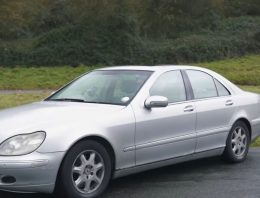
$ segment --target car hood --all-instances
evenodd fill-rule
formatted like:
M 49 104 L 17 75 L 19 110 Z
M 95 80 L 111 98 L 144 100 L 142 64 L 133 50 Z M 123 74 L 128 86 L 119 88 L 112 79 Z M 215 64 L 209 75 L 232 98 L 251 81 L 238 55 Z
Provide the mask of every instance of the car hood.
M 122 110 L 125 106 L 114 105 L 98 104 L 85 103 L 71 102 L 47 102 L 44 101 L 16 107 L 0 111 L 0 141 L 11 136 L 23 133 L 30 133 L 35 131 L 44 130 L 48 128 L 60 125 L 67 125 L 81 121 L 82 122 L 93 123 L 98 121 L 101 122 L 115 112 Z

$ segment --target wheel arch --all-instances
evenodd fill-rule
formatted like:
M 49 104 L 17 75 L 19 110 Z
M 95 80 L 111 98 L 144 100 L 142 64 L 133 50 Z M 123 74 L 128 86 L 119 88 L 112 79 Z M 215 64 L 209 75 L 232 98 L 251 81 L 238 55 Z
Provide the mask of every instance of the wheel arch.
M 83 141 L 88 140 L 92 140 L 97 142 L 103 145 L 107 150 L 111 159 L 112 165 L 112 175 L 114 172 L 116 161 L 116 157 L 114 149 L 112 145 L 108 140 L 103 137 L 96 135 L 91 135 L 89 136 L 83 137 L 72 144 L 66 152 L 61 161 L 58 172 L 56 178 L 55 187 L 54 191 L 56 191 L 57 183 L 59 182 L 58 178 L 60 174 L 61 168 L 63 164 L 64 160 L 66 157 L 69 151 L 77 144 Z

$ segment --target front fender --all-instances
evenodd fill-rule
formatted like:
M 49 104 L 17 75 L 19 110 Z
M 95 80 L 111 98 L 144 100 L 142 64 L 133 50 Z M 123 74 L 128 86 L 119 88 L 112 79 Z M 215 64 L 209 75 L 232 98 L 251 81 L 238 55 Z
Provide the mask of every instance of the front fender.
M 37 151 L 41 153 L 58 152 L 68 152 L 70 148 L 74 145 L 79 141 L 93 136 L 102 138 L 108 142 L 109 142 L 113 149 L 116 157 L 116 161 L 115 164 L 116 168 L 126 168 L 135 165 L 135 151 L 128 152 L 124 152 L 124 149 L 134 145 L 135 133 L 135 120 L 131 107 L 121 112 L 110 116 L 105 119 L 100 118 L 99 120 L 89 119 L 87 123 L 86 120 L 82 119 L 72 120 L 67 120 L 65 125 L 62 123 L 47 127 L 46 130 L 47 136 L 45 141 L 42 145 Z

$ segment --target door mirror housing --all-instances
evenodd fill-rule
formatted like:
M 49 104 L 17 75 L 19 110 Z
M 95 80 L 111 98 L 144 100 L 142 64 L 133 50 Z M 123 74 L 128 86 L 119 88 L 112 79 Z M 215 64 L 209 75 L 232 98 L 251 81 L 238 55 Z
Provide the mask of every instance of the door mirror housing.
M 166 107 L 168 106 L 168 98 L 167 98 L 163 96 L 151 96 L 146 99 L 144 104 L 147 109 L 155 108 Z

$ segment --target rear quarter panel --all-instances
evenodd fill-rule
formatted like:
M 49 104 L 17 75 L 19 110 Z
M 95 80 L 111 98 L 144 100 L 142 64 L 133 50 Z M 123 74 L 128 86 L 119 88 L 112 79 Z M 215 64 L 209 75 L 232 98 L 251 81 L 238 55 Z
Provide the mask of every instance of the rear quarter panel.
M 251 139 L 253 140 L 260 135 L 260 95 L 254 93 L 246 92 L 242 92 L 234 96 L 234 104 L 236 105 L 237 109 L 237 110 L 232 119 L 230 125 L 231 126 L 239 119 L 244 118 L 248 120 L 250 122 L 252 131 Z

